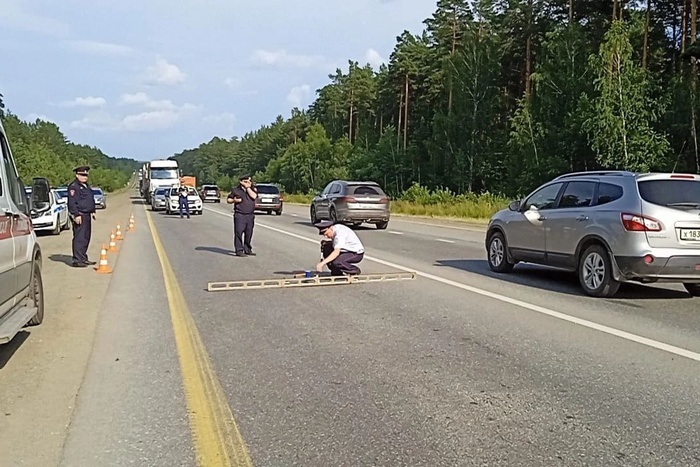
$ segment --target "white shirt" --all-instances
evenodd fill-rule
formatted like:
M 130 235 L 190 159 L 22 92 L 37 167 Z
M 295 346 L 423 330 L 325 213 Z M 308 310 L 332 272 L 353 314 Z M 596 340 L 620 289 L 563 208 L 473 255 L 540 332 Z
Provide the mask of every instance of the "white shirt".
M 334 249 L 338 248 L 342 251 L 346 251 L 358 254 L 364 253 L 364 248 L 362 243 L 359 238 L 352 229 L 344 225 L 338 224 L 333 226 L 334 231 L 333 244 Z

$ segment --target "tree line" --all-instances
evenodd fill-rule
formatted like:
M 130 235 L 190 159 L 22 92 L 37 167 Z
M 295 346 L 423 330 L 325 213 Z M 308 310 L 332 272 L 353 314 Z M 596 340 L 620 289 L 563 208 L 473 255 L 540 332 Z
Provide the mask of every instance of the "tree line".
M 434 189 L 444 188 L 458 193 L 497 193 L 514 197 L 563 172 L 600 169 L 700 172 L 698 137 L 697 0 L 439 0 L 422 33 L 401 32 L 387 63 L 377 69 L 349 60 L 347 69 L 335 71 L 307 109 L 294 108 L 288 118 L 278 116 L 274 121 L 240 137 L 218 138 L 173 156 L 185 171 L 204 183 L 215 182 L 227 189 L 242 172 L 253 173 L 259 181 L 277 182 L 289 193 L 313 193 L 334 178 L 370 179 L 381 183 L 388 192 L 398 196 L 415 184 Z
M 109 192 L 124 187 L 129 181 L 133 173 L 141 165 L 138 161 L 126 158 L 115 158 L 108 156 L 97 148 L 68 141 L 56 124 L 38 119 L 32 123 L 22 120 L 11 112 L 6 110 L 2 94 L 0 94 L 0 118 L 5 129 L 20 177 L 28 185 L 34 177 L 43 177 L 48 179 L 52 186 L 68 185 L 75 177 L 72 171 L 76 166 L 87 165 L 91 166 L 90 177 L 90 184 Z

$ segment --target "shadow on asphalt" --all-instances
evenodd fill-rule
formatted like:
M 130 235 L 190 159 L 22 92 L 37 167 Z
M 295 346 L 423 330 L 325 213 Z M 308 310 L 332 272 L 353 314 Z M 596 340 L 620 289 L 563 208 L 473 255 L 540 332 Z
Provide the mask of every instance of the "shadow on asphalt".
M 0 370 L 4 368 L 9 361 L 16 352 L 23 344 L 29 337 L 31 333 L 25 330 L 19 331 L 12 340 L 6 344 L 0 346 Z
M 48 256 L 51 261 L 57 262 L 60 262 L 70 266 L 72 263 L 72 256 L 63 254 L 53 254 Z
M 205 251 L 213 253 L 225 255 L 230 256 L 235 256 L 235 251 L 233 250 L 217 247 L 201 246 L 199 246 L 194 249 L 197 251 Z
M 377 230 L 375 226 L 365 225 L 355 226 L 351 224 L 344 224 L 354 230 L 362 231 L 369 230 L 373 230 L 371 231 Z M 295 221 L 294 224 L 309 227 L 315 228 L 313 224 L 309 221 Z
M 578 279 L 575 274 L 551 268 L 524 264 L 517 264 L 512 272 L 507 274 L 499 274 L 491 271 L 486 260 L 462 259 L 460 260 L 437 260 L 435 265 L 441 267 L 449 267 L 527 287 L 579 296 L 586 296 L 581 289 Z M 661 288 L 632 283 L 623 283 L 616 295 L 608 300 L 641 300 L 694 298 L 689 294 L 682 291 Z

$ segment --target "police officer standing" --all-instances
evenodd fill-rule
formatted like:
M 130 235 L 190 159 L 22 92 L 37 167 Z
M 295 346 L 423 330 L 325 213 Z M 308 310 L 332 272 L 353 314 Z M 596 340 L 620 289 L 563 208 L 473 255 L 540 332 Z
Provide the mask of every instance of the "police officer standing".
M 72 247 L 73 259 L 72 266 L 83 268 L 97 263 L 88 259 L 87 252 L 91 237 L 91 222 L 95 217 L 95 203 L 92 189 L 87 182 L 90 168 L 87 166 L 80 166 L 73 170 L 76 175 L 76 179 L 68 185 L 68 209 L 70 217 L 72 221 L 73 237 Z
M 187 218 L 190 219 L 190 214 L 188 198 L 188 190 L 186 186 L 181 186 L 179 190 L 179 197 L 178 195 L 179 203 L 179 212 L 180 218 L 183 218 L 183 211 L 186 211 Z
M 245 256 L 243 255 L 255 256 L 252 250 L 251 241 L 254 224 L 254 214 L 255 200 L 257 197 L 257 190 L 253 185 L 250 175 L 245 175 L 240 178 L 239 186 L 232 189 L 227 198 L 227 204 L 234 204 L 233 216 L 234 224 L 234 246 L 237 256 Z

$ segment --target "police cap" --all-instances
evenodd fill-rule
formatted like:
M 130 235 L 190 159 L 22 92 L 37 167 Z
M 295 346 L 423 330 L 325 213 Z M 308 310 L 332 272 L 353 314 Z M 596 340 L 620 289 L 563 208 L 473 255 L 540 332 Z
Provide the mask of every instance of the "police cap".
M 245 174 L 243 175 L 238 179 L 241 181 L 247 180 L 252 178 L 251 177 L 249 174 Z
M 313 225 L 319 230 L 319 235 L 323 234 L 325 230 L 334 225 L 333 221 L 327 220 L 322 220 Z
M 77 174 L 86 174 L 89 172 L 90 168 L 89 166 L 80 166 L 73 169 L 73 172 Z

